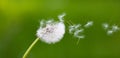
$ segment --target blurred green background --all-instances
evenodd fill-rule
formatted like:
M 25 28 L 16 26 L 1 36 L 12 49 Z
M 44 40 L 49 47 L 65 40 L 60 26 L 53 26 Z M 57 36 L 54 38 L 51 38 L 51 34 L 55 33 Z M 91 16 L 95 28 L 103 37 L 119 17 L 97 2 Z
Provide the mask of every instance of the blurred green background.
M 68 15 L 65 16 L 65 20 L 66 22 L 70 20 L 74 23 L 77 24 L 82 23 L 80 24 L 84 24 L 88 21 L 92 20 L 95 22 L 93 27 L 92 25 L 92 27 L 85 30 L 84 35 L 86 35 L 86 37 L 85 38 L 80 40 L 79 45 L 76 45 L 76 43 L 78 39 L 74 37 L 68 33 L 68 28 L 66 28 L 66 33 L 63 39 L 59 42 L 55 44 L 52 44 L 50 45 L 40 41 L 37 43 L 28 56 L 28 58 L 120 58 L 120 31 L 117 32 L 110 36 L 108 36 L 101 26 L 102 23 L 106 22 L 112 25 L 115 24 L 119 25 L 120 28 L 120 0 L 0 0 L 0 58 L 21 58 L 24 53 L 30 44 L 35 40 L 36 36 L 36 31 L 39 27 L 39 21 L 42 19 L 48 19 L 53 18 L 58 21 L 57 16 L 60 14 L 64 12 Z M 67 25 L 69 24 L 65 23 L 67 27 L 69 26 Z

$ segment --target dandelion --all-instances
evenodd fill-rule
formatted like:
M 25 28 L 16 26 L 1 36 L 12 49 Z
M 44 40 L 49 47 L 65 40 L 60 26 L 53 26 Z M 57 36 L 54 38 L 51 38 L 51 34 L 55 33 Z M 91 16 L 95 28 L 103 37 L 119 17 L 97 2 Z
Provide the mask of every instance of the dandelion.
M 40 21 L 40 25 L 39 29 L 38 29 L 36 34 L 38 38 L 31 44 L 23 56 L 23 58 L 26 58 L 28 54 L 33 47 L 38 41 L 39 40 L 40 40 L 46 43 L 50 44 L 54 43 L 53 44 L 60 41 L 63 37 L 65 33 L 65 27 L 63 17 L 65 16 L 65 12 L 64 14 L 58 16 L 59 21 L 58 22 L 53 20 L 54 19 L 50 20 L 47 21 L 43 20 Z

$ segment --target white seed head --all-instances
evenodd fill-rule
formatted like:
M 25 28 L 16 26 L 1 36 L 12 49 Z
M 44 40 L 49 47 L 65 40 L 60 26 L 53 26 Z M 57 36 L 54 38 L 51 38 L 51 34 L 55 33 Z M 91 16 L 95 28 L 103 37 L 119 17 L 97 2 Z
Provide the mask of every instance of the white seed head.
M 59 42 L 62 38 L 64 36 L 65 30 L 65 26 L 63 22 L 54 22 L 53 20 L 48 20 L 50 21 L 46 21 L 50 23 L 43 23 L 46 25 L 43 27 L 39 26 L 41 27 L 37 30 L 37 35 L 39 39 L 40 37 L 40 40 L 49 44 Z M 40 21 L 40 23 L 41 23 L 41 22 Z
M 91 27 L 93 25 L 93 21 L 89 21 L 83 26 L 86 28 Z

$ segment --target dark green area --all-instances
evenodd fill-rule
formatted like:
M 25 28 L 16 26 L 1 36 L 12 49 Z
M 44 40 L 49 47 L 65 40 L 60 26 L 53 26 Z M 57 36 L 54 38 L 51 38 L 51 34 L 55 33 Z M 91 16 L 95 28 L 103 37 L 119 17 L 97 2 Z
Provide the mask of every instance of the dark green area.
M 95 22 L 93 26 L 90 28 L 86 29 L 84 35 L 86 35 L 86 37 L 85 38 L 80 40 L 79 45 L 76 45 L 76 43 L 78 39 L 74 37 L 68 33 L 68 28 L 66 28 L 66 33 L 63 39 L 59 42 L 55 44 L 47 44 L 43 42 L 39 41 L 32 50 L 29 55 L 28 58 L 120 58 L 120 31 L 117 32 L 110 36 L 108 36 L 101 26 L 102 23 L 106 22 L 112 25 L 115 24 L 119 26 L 120 28 L 120 0 L 0 0 L 0 58 L 21 58 L 24 53 L 30 44 L 35 40 L 36 36 L 36 31 L 39 27 L 39 21 L 42 19 L 48 19 L 53 18 L 58 21 L 57 16 L 60 14 L 64 12 L 68 15 L 65 16 L 65 20 L 66 22 L 70 20 L 75 24 L 80 24 L 78 23 L 84 24 L 88 21 L 92 20 Z M 67 25 L 69 24 L 65 23 L 67 27 L 69 26 Z

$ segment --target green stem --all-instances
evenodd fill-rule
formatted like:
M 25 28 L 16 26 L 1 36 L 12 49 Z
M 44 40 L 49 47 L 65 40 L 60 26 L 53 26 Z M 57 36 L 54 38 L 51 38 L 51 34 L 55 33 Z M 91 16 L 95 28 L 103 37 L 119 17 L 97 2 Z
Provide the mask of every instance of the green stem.
M 80 40 L 80 38 L 78 38 L 77 45 L 79 44 Z
M 23 56 L 22 58 L 26 58 L 29 53 L 36 43 L 38 42 L 39 38 L 36 38 L 26 51 Z

